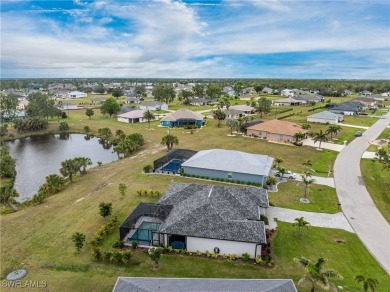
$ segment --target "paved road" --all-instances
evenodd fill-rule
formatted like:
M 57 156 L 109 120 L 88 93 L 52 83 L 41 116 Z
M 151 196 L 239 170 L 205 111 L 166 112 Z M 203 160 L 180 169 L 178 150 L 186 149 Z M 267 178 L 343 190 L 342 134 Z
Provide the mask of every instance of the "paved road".
M 364 152 L 370 144 L 369 141 L 377 138 L 378 136 L 388 125 L 390 121 L 390 113 L 387 113 L 385 119 L 380 119 L 372 126 L 364 132 L 362 137 L 357 138 L 342 150 L 336 159 L 334 170 L 334 177 L 337 194 L 343 210 L 344 214 L 352 226 L 355 232 L 363 243 L 386 271 L 390 274 L 390 226 L 376 207 L 369 194 L 361 178 L 360 164 L 360 160 Z
M 354 232 L 351 226 L 344 216 L 342 212 L 334 214 L 319 213 L 313 212 L 309 212 L 289 209 L 274 207 L 269 207 L 267 210 L 267 216 L 269 219 L 269 225 L 271 229 L 277 227 L 276 223 L 273 218 L 278 218 L 278 221 L 293 223 L 295 222 L 294 218 L 304 217 L 305 220 L 309 222 L 311 226 L 342 229 L 350 232 Z M 269 196 L 272 197 L 272 195 Z

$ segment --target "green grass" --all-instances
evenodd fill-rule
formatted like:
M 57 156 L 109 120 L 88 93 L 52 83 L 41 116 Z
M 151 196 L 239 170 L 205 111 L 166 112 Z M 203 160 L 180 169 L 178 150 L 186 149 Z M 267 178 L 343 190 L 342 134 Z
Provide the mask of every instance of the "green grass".
M 311 202 L 307 204 L 300 203 L 299 199 L 304 197 L 304 192 L 305 188 L 302 182 L 294 181 L 290 181 L 278 184 L 278 192 L 274 193 L 269 192 L 269 201 L 273 203 L 275 206 L 280 207 L 298 210 L 311 212 L 330 213 L 335 213 L 340 212 L 337 205 L 338 201 L 335 189 L 327 186 L 319 185 L 314 184 L 309 187 L 309 194 L 308 198 Z
M 344 119 L 343 123 L 348 124 L 359 126 L 368 127 L 372 126 L 374 123 L 378 121 L 378 117 L 362 116 L 345 116 L 344 114 Z M 356 130 L 358 130 L 357 128 Z
M 383 170 L 382 164 L 377 161 L 369 159 L 362 159 L 360 164 L 361 168 L 362 176 L 367 189 L 371 196 L 375 204 L 386 220 L 390 223 L 390 191 L 390 171 Z
M 386 128 L 378 137 L 377 139 L 390 139 L 390 128 Z

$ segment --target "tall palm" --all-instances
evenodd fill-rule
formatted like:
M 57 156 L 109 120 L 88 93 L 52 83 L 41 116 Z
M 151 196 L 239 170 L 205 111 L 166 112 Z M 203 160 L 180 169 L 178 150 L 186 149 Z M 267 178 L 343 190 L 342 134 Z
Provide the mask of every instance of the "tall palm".
M 330 134 L 332 140 L 333 133 L 335 136 L 341 131 L 341 127 L 337 125 L 331 125 L 326 131 L 327 134 Z
M 304 174 L 302 177 L 302 183 L 304 184 L 305 188 L 305 193 L 304 197 L 307 198 L 307 196 L 309 193 L 309 189 L 310 185 L 314 183 L 315 181 L 315 179 L 311 179 L 311 174 L 307 175 L 308 174 Z
M 174 144 L 178 145 L 179 143 L 179 141 L 177 137 L 170 134 L 167 135 L 162 138 L 161 144 L 164 145 L 166 145 L 168 151 L 172 149 Z
M 279 177 L 283 177 L 285 173 L 286 174 L 287 173 L 287 169 L 284 167 L 279 167 L 278 165 L 277 170 L 277 172 L 275 172 L 279 175 L 281 176 Z
M 301 218 L 296 218 L 294 219 L 295 223 L 292 224 L 293 227 L 298 226 L 298 234 L 301 236 L 302 235 L 301 230 L 303 227 L 309 228 L 307 227 L 311 224 L 309 222 L 304 220 L 304 217 L 299 217 Z
M 359 284 L 362 283 L 363 283 L 363 290 L 366 292 L 370 290 L 373 292 L 377 291 L 376 290 L 376 287 L 379 283 L 377 279 L 375 278 L 366 278 L 362 275 L 357 275 L 355 278 L 355 279 Z
M 302 286 L 306 284 L 311 284 L 311 291 L 314 292 L 316 287 L 319 287 L 326 290 L 333 289 L 331 290 L 337 291 L 335 285 L 328 280 L 331 279 L 344 279 L 338 272 L 333 269 L 323 269 L 326 262 L 325 258 L 319 258 L 315 264 L 314 264 L 309 260 L 303 257 L 300 258 L 294 258 L 294 261 L 300 264 L 304 267 L 306 272 L 303 278 L 298 281 L 298 285 Z
M 150 124 L 151 120 L 154 120 L 155 118 L 154 114 L 149 110 L 145 111 L 143 115 L 143 119 L 147 120 L 149 125 L 149 130 L 150 128 Z
M 328 133 L 324 133 L 321 129 L 318 133 L 314 133 L 313 139 L 314 143 L 320 142 L 319 143 L 319 148 L 321 148 L 321 144 L 322 142 L 326 142 L 328 141 L 327 134 Z
M 279 168 L 281 162 L 282 164 L 284 161 L 284 159 L 280 157 L 276 157 L 274 161 L 277 163 L 277 167 Z

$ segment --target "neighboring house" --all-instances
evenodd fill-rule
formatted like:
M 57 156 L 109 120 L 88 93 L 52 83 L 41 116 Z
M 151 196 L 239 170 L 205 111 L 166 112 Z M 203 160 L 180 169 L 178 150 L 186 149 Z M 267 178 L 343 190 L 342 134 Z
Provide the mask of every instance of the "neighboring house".
M 338 124 L 338 123 L 343 121 L 343 116 L 339 114 L 333 113 L 328 111 L 324 111 L 308 116 L 307 118 L 307 122 L 317 123 L 330 124 Z
M 262 138 L 271 141 L 279 142 L 284 143 L 291 143 L 295 141 L 294 135 L 297 133 L 307 134 L 307 130 L 302 129 L 300 126 L 292 122 L 274 119 L 275 120 L 270 120 L 247 128 L 247 135 Z
M 308 93 L 307 92 L 299 89 L 292 89 L 292 91 L 294 94 L 294 96 L 300 95 L 304 95 Z
M 230 279 L 208 278 L 153 278 L 147 277 L 143 278 L 135 277 L 118 277 L 118 278 L 112 292 L 142 291 L 142 292 L 169 291 L 201 291 L 218 292 L 222 291 L 227 292 L 246 291 L 269 292 L 296 292 L 297 290 L 292 279 Z
M 274 101 L 274 105 L 279 106 L 291 106 L 298 105 L 302 104 L 302 101 L 298 100 L 295 99 L 295 97 L 293 98 L 288 98 L 276 100 Z
M 363 96 L 366 97 L 372 95 L 372 92 L 368 91 L 369 90 L 365 90 L 361 92 L 360 91 L 359 96 Z
M 136 104 L 140 103 L 140 99 L 139 99 L 135 97 L 127 97 L 124 101 L 125 104 Z
M 145 101 L 141 103 L 140 102 L 139 108 L 143 110 L 149 110 L 153 111 L 164 110 L 164 111 L 168 110 L 168 105 L 165 103 L 157 101 Z
M 197 112 L 194 112 L 190 110 L 186 109 L 183 108 L 176 111 L 165 116 L 161 121 L 161 125 L 167 127 L 174 127 L 193 126 L 197 126 L 199 127 L 203 125 L 203 115 Z
M 375 98 L 369 97 L 358 97 L 353 99 L 350 101 L 357 102 L 358 102 L 367 107 L 370 108 L 376 105 L 376 101 Z
M 191 105 L 198 106 L 206 105 L 213 101 L 213 100 L 202 98 L 193 98 L 195 99 L 190 99 L 189 102 Z
M 256 109 L 254 107 L 246 105 L 234 105 L 229 107 L 229 110 L 236 110 L 242 112 L 243 115 L 248 115 L 254 113 Z
M 303 105 L 304 104 L 312 102 L 319 103 L 317 102 L 322 102 L 324 99 L 325 98 L 321 95 L 298 95 L 293 97 L 294 100 L 301 101 Z
M 273 89 L 268 87 L 264 87 L 262 90 L 262 93 L 265 94 L 272 94 L 273 93 Z
M 136 108 L 124 106 L 122 107 L 121 108 L 119 114 L 121 114 L 136 110 Z
M 191 175 L 196 175 L 213 178 L 228 179 L 236 181 L 241 181 L 259 183 L 264 186 L 266 180 L 270 173 L 273 162 L 273 158 L 266 155 L 262 155 L 247 153 L 239 151 L 215 149 L 200 151 L 190 158 L 181 164 L 182 172 Z
M 87 97 L 87 94 L 83 92 L 77 91 L 71 91 L 73 92 L 69 92 L 67 95 L 67 98 L 72 98 L 70 99 L 79 98 Z
M 248 253 L 252 259 L 261 254 L 262 245 L 266 244 L 265 225 L 260 219 L 261 215 L 265 215 L 269 205 L 267 192 L 264 188 L 223 186 L 182 183 L 172 183 L 157 203 L 140 203 L 124 222 L 120 225 L 120 238 L 126 245 L 130 245 L 132 241 L 137 241 L 140 245 L 155 246 L 163 245 L 195 252 L 199 250 L 203 253 L 217 251 L 221 254 L 235 254 L 240 256 L 244 253 Z M 140 235 L 138 229 L 143 229 Z
M 329 111 L 334 113 L 346 115 L 357 115 L 361 109 L 361 104 L 357 102 L 352 102 L 348 101 L 350 102 L 341 103 L 334 107 L 329 109 Z
M 340 95 L 343 96 L 347 96 L 352 94 L 353 92 L 350 90 L 344 90 L 342 94 Z
M 147 121 L 143 119 L 143 116 L 145 112 L 145 110 L 134 110 L 126 113 L 117 115 L 117 119 L 119 122 L 132 123 L 144 122 Z
M 294 92 L 290 89 L 284 89 L 281 91 L 281 95 L 284 96 L 285 96 L 289 97 L 294 95 Z
M 384 101 L 388 100 L 388 95 L 386 95 L 387 93 L 385 95 L 383 94 L 376 94 L 369 96 L 372 98 L 376 101 Z
M 74 104 L 65 102 L 59 102 L 57 105 L 58 108 L 62 110 L 77 110 L 78 108 L 78 106 Z
M 312 89 L 308 91 L 311 93 L 314 94 L 319 94 L 319 90 L 313 89 Z
M 390 95 L 390 91 L 386 92 L 385 92 L 380 95 L 384 97 L 389 97 Z
M 23 111 L 16 111 L 13 117 L 10 117 L 8 114 L 0 112 L 0 121 L 3 123 L 7 123 L 15 120 L 16 119 L 25 119 L 26 117 L 26 113 Z

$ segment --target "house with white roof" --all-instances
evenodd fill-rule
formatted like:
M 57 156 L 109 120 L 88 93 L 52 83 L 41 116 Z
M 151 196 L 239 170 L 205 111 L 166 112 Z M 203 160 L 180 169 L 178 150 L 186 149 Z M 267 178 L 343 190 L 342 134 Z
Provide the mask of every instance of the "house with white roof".
M 337 125 L 338 123 L 343 121 L 343 115 L 335 113 L 328 111 L 321 111 L 323 112 L 316 113 L 307 117 L 307 122 L 318 123 L 326 124 Z
M 71 91 L 73 92 L 70 92 L 67 94 L 67 98 L 75 99 L 76 98 L 80 98 L 87 97 L 87 94 L 83 92 L 77 91 Z
M 134 110 L 121 114 L 117 115 L 117 119 L 119 122 L 132 123 L 144 122 L 148 120 L 143 119 L 144 113 L 147 111 L 145 110 Z
M 153 111 L 162 110 L 168 110 L 168 105 L 165 103 L 157 101 L 145 101 L 141 103 L 140 102 L 139 108 L 143 110 L 149 110 Z
M 257 183 L 264 185 L 273 165 L 273 158 L 266 155 L 262 155 L 254 154 L 238 151 L 218 149 L 200 151 L 190 158 L 181 164 L 183 173 L 190 175 L 197 175 L 212 178 L 228 179 L 229 180 Z

